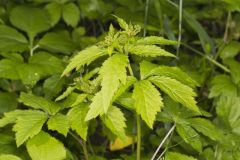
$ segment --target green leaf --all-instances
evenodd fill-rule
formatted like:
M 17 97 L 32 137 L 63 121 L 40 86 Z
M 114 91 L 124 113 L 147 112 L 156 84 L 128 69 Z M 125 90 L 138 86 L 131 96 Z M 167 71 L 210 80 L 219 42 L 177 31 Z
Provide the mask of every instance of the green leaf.
M 163 76 L 154 76 L 149 78 L 149 80 L 157 86 L 164 92 L 174 100 L 180 103 L 184 106 L 188 108 L 197 112 L 199 112 L 198 106 L 195 104 L 197 103 L 194 98 L 196 95 L 192 89 L 186 85 L 183 84 L 176 80 L 169 77 Z
M 61 10 L 61 5 L 58 3 L 53 2 L 48 4 L 45 6 L 45 8 L 47 11 L 50 17 L 51 22 L 51 26 L 53 26 L 60 20 L 61 16 L 62 8 Z
M 119 25 L 122 29 L 127 30 L 128 30 L 128 25 L 123 19 L 118 17 L 114 15 L 115 19 L 116 18 Z
M 54 56 L 49 53 L 45 52 L 39 52 L 37 53 L 36 53 L 32 56 L 29 59 L 29 64 L 31 64 L 40 68 L 42 68 L 42 70 L 38 71 L 41 73 L 38 73 L 42 76 L 50 75 L 56 73 L 60 73 L 64 70 L 62 60 Z
M 237 127 L 240 116 L 240 112 L 239 108 L 240 102 L 240 98 L 238 97 L 221 97 L 217 102 L 216 112 L 217 112 L 218 117 L 221 121 L 220 122 L 222 128 L 224 125 L 228 127 L 229 127 L 228 130 L 232 130 L 233 132 L 237 131 L 238 127 Z M 239 130 L 237 133 L 240 134 Z M 221 124 L 225 124 L 223 125 Z
M 67 116 L 69 119 L 71 127 L 71 129 L 75 130 L 80 137 L 86 141 L 87 140 L 88 126 L 88 122 L 85 121 L 85 118 L 89 109 L 88 105 L 83 103 L 79 105 L 75 107 L 74 107 L 68 112 Z
M 229 66 L 231 75 L 235 84 L 238 84 L 240 81 L 240 74 L 239 70 L 240 66 L 240 62 L 237 61 L 233 59 L 228 58 L 230 59 L 225 59 L 224 62 L 226 64 Z
M 15 122 L 19 116 L 23 116 L 30 113 L 27 112 L 29 111 L 21 110 L 15 110 L 10 112 L 4 113 L 4 117 L 0 119 L 0 127 L 3 127 L 11 123 L 15 123 Z
M 223 74 L 222 74 L 215 76 L 211 82 L 211 86 L 209 96 L 209 98 L 217 97 L 222 95 L 232 97 L 236 97 L 237 95 L 237 86 L 232 82 L 231 77 L 228 76 Z
M 146 76 L 147 77 L 155 75 L 158 76 L 164 76 L 169 77 L 175 79 L 184 84 L 193 87 L 199 86 L 199 84 L 188 75 L 181 70 L 180 68 L 176 67 L 163 66 L 159 66 L 157 67 L 152 69 Z
M 193 157 L 182 154 L 175 152 L 167 152 L 165 158 L 167 160 L 198 160 L 194 158 Z
M 66 91 L 64 91 L 61 95 L 57 97 L 55 101 L 59 101 L 62 100 L 72 93 L 75 88 L 76 87 L 70 87 L 72 86 L 68 87 Z
M 62 134 L 66 137 L 70 127 L 70 123 L 68 117 L 62 114 L 57 114 L 51 117 L 50 118 L 47 123 L 48 127 L 48 129 L 56 131 Z
M 88 48 L 87 48 L 79 52 L 76 56 L 72 58 L 70 62 L 63 72 L 62 75 L 65 75 L 75 68 L 80 68 L 86 64 L 88 65 L 93 61 L 98 58 L 107 54 L 106 50 L 101 48 L 97 46 L 93 46 Z
M 6 154 L 1 154 L 0 156 L 0 160 L 20 160 L 22 159 L 14 155 Z
M 120 139 L 125 140 L 126 135 L 125 134 L 126 123 L 125 122 L 126 120 L 123 113 L 122 113 L 120 109 L 115 106 L 111 106 L 107 112 L 107 113 L 102 116 L 101 119 L 108 129 L 109 129 L 116 135 L 120 138 Z
M 213 39 L 212 40 L 206 31 L 203 27 L 194 17 L 194 16 L 185 11 L 183 11 L 183 17 L 193 30 L 197 33 L 201 43 L 203 50 L 204 48 L 205 53 L 214 52 L 215 47 Z
M 126 81 L 127 77 L 126 68 L 129 62 L 128 61 L 128 57 L 122 54 L 115 54 L 106 60 L 100 70 L 100 75 L 102 78 L 101 86 L 103 87 L 101 89 L 103 101 L 102 99 L 104 111 L 106 113 L 108 109 L 108 108 L 111 104 L 114 95 L 118 89 L 120 85 L 120 82 L 124 84 Z
M 234 58 L 240 51 L 240 43 L 236 41 L 231 41 L 230 43 L 226 45 L 222 51 L 221 50 L 220 55 L 221 59 L 224 59 L 222 60 L 229 58 Z
M 176 56 L 172 54 L 157 46 L 153 45 L 134 45 L 130 44 L 125 46 L 126 51 L 132 54 L 138 55 L 144 57 L 154 57 L 161 56 L 174 57 Z
M 45 96 L 45 98 L 50 99 L 51 99 L 57 95 L 61 92 L 63 87 L 65 83 L 65 80 L 62 78 L 61 78 L 59 74 L 56 74 L 52 76 L 44 81 L 43 88 Z
M 204 135 L 208 137 L 213 140 L 219 140 L 220 138 L 220 133 L 218 129 L 212 124 L 212 122 L 206 119 L 202 118 L 189 118 L 191 119 L 187 119 L 187 120 L 191 126 Z
M 190 126 L 178 124 L 176 128 L 178 133 L 185 142 L 189 144 L 195 149 L 199 152 L 201 153 L 202 151 L 202 145 L 199 134 L 191 127 Z
M 41 130 L 43 125 L 47 119 L 47 115 L 44 113 L 40 111 L 28 110 L 28 114 L 26 114 L 23 116 L 21 116 L 17 117 L 16 123 L 13 128 L 13 129 L 16 133 L 16 142 L 18 147 L 24 143 L 29 138 L 31 138 L 38 134 Z
M 140 73 L 141 79 L 143 79 L 147 78 L 149 74 L 153 69 L 157 68 L 158 65 L 151 63 L 145 60 L 143 60 L 140 64 Z
M 153 126 L 154 120 L 155 122 L 157 112 L 159 112 L 163 106 L 162 98 L 161 98 L 160 94 L 156 88 L 147 80 L 143 80 L 136 83 L 135 82 L 132 98 L 133 96 L 134 102 L 134 107 L 136 108 L 136 112 L 141 115 L 142 119 L 146 122 L 149 127 L 152 128 Z
M 52 32 L 50 32 L 44 35 L 44 36 L 39 42 L 40 47 L 50 51 L 53 52 L 60 53 L 58 52 L 63 53 L 69 55 L 75 50 L 76 50 L 76 46 L 73 42 L 68 34 L 58 33 Z
M 177 45 L 178 43 L 177 41 L 169 40 L 162 37 L 154 36 L 148 36 L 150 37 L 139 38 L 141 39 L 137 40 L 136 44 L 143 45 L 153 45 L 157 44 L 162 45 Z
M 10 27 L 4 25 L 0 25 L 0 50 L 3 51 L 22 51 L 27 49 L 28 48 L 27 44 L 28 42 L 26 38 L 20 33 L 16 30 Z
M 63 7 L 63 18 L 65 22 L 69 25 L 73 27 L 76 27 L 80 18 L 80 12 L 78 7 L 73 3 L 67 3 L 69 4 L 65 4 Z
M 37 135 L 31 139 L 27 142 L 27 149 L 29 154 L 32 159 L 33 160 L 62 160 L 66 158 L 66 150 L 63 144 L 53 137 L 49 135 L 49 134 L 42 131 Z
M 13 25 L 18 28 L 27 33 L 30 39 L 31 42 L 37 34 L 44 31 L 48 30 L 50 26 L 50 23 L 47 15 L 44 10 L 30 6 L 17 6 L 11 11 L 10 16 L 10 20 Z
M 53 102 L 49 101 L 42 97 L 37 96 L 30 93 L 27 93 L 21 92 L 19 99 L 19 102 L 21 102 L 25 104 L 27 106 L 31 107 L 35 109 L 41 109 L 50 114 L 54 114 L 58 112 L 60 110 L 60 106 Z
M 113 100 L 115 100 L 130 88 L 137 80 L 136 78 L 132 76 L 128 76 L 126 80 L 126 83 L 125 84 L 121 84 L 118 89 L 114 96 Z
M 101 101 L 103 101 L 102 92 L 99 92 L 93 97 L 92 102 L 89 107 L 90 108 L 85 118 L 85 121 L 89 121 L 90 120 L 97 117 L 99 115 L 103 114 L 104 112 L 103 106 L 103 102 Z
M 1 92 L 0 95 L 0 113 L 8 112 L 17 108 L 17 98 L 16 94 L 7 92 Z
M 14 61 L 8 59 L 4 59 L 0 61 L 0 77 L 3 78 L 15 80 L 19 79 L 18 71 L 16 70 L 16 66 L 18 66 L 18 63 Z

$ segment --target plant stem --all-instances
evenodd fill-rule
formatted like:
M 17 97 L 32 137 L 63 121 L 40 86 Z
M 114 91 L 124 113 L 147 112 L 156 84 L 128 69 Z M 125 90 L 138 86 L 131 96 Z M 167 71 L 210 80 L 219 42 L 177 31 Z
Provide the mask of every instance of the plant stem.
M 144 23 L 143 37 L 147 36 L 146 35 L 146 31 L 147 23 L 148 14 L 149 2 L 151 0 L 146 0 L 145 10 Z
M 137 115 L 137 160 L 140 160 L 141 158 L 141 120 L 139 115 Z
M 84 154 L 85 160 L 88 160 L 88 153 L 86 143 L 87 142 L 83 140 L 74 134 L 73 132 L 69 131 L 70 135 L 82 146 Z
M 156 159 L 155 158 L 162 146 L 171 134 L 174 130 L 176 126 L 176 124 L 174 124 L 170 130 L 168 132 L 164 138 L 159 145 L 151 159 L 152 160 Z
M 205 55 L 205 54 L 201 52 L 186 44 L 182 43 L 182 45 L 196 53 L 201 56 L 205 58 L 212 63 L 220 68 L 226 72 L 230 73 L 230 70 L 226 67 L 215 60 L 211 58 L 210 57 Z
M 83 140 L 83 148 L 85 159 L 86 160 L 88 160 L 88 152 L 87 148 L 86 141 Z
M 177 56 L 179 59 L 179 50 L 181 45 L 182 33 L 182 20 L 183 8 L 182 4 L 183 6 L 183 0 L 179 0 L 179 24 L 178 29 L 179 27 L 178 31 L 179 29 L 178 37 L 178 41 L 177 52 Z
M 228 11 L 227 22 L 226 21 L 226 26 L 224 34 L 224 38 L 223 39 L 224 43 L 227 43 L 228 38 L 229 28 L 231 20 L 231 11 Z

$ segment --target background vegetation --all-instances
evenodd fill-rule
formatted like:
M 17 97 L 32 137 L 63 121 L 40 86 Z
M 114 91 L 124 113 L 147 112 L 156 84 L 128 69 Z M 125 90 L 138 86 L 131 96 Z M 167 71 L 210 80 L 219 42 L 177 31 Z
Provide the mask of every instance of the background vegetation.
M 240 83 L 240 13 L 240 0 L 234 0 L 61 0 L 0 0 L 0 139 L 0 160 L 29 160 L 56 160 L 67 159 L 71 160 L 84 159 L 140 159 L 195 160 L 240 160 L 240 99 L 239 95 Z M 129 86 L 113 97 L 115 93 L 108 99 L 109 95 L 104 95 L 105 111 L 110 110 L 110 114 L 103 114 L 99 111 L 89 115 L 89 104 L 96 101 L 94 96 L 101 92 L 108 93 L 118 84 L 110 82 L 124 81 L 124 77 L 119 75 L 125 71 L 131 77 L 135 79 L 127 79 Z M 148 98 L 149 104 L 144 106 L 140 93 L 144 96 L 148 89 L 156 97 L 164 99 L 162 109 L 154 108 L 155 104 L 159 107 L 161 102 Z M 133 109 L 133 100 L 142 102 L 134 105 L 140 107 L 151 106 L 145 109 L 150 110 L 152 116 L 146 115 L 137 109 Z M 106 58 L 95 44 L 99 45 L 107 50 L 110 55 L 117 50 L 111 58 Z M 163 38 L 139 42 L 140 37 L 159 36 Z M 163 84 L 167 85 L 168 89 L 156 82 L 159 75 L 166 76 Z M 124 63 L 124 57 L 120 52 L 127 42 L 126 54 L 131 53 Z M 134 49 L 135 42 L 145 44 L 146 53 L 142 48 Z M 157 45 L 164 49 L 154 55 L 148 55 L 158 51 Z M 117 107 L 108 107 L 112 100 Z M 144 80 L 144 84 L 135 82 L 136 79 Z M 147 48 L 155 43 L 157 48 Z M 119 76 L 113 78 L 114 73 Z M 141 91 L 144 86 L 146 90 Z M 103 63 L 107 59 L 108 63 Z

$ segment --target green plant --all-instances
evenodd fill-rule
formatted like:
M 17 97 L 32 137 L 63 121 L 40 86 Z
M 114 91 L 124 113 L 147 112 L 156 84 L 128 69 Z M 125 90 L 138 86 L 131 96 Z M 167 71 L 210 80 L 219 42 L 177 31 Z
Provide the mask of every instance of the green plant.
M 168 160 L 183 159 L 196 160 L 239 160 L 240 154 L 239 137 L 240 133 L 239 94 L 239 53 L 240 21 L 238 0 L 110 0 L 1 0 L 0 5 L 0 160 L 61 159 L 71 160 L 86 159 L 92 160 L 117 159 L 133 160 L 137 159 Z

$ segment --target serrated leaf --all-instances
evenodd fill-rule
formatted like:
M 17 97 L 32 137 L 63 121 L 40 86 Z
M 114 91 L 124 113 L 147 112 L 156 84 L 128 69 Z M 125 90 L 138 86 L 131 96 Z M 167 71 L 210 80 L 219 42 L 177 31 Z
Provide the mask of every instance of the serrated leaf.
M 149 74 L 153 69 L 157 68 L 158 65 L 151 63 L 145 60 L 143 60 L 140 64 L 140 73 L 141 79 L 143 79 L 147 78 Z
M 191 127 L 186 125 L 182 125 L 178 124 L 176 128 L 176 129 L 178 133 L 185 142 L 189 144 L 195 149 L 199 152 L 201 153 L 202 151 L 202 145 L 199 134 L 192 128 Z
M 197 103 L 194 98 L 196 95 L 192 89 L 186 85 L 183 84 L 176 80 L 169 77 L 163 76 L 153 76 L 148 79 L 157 86 L 164 92 L 174 100 L 180 103 L 184 106 L 188 108 L 197 112 L 199 112 L 198 106 L 195 104 Z
M 27 39 L 20 33 L 16 30 L 10 27 L 4 25 L 0 25 L 0 50 L 3 51 L 22 51 L 27 49 L 29 47 L 27 46 L 28 42 Z
M 78 7 L 73 3 L 67 3 L 69 4 L 65 4 L 63 7 L 63 18 L 65 22 L 69 25 L 73 27 L 76 27 L 80 18 L 80 12 Z
M 71 87 L 71 86 L 67 88 L 66 91 L 65 91 L 59 96 L 55 99 L 55 101 L 59 101 L 62 100 L 72 93 L 75 88 L 76 87 Z
M 58 112 L 60 110 L 60 106 L 55 103 L 45 99 L 45 98 L 34 95 L 30 93 L 27 93 L 21 92 L 19 99 L 19 102 L 21 102 L 25 104 L 27 106 L 31 107 L 35 109 L 41 109 L 50 114 L 54 114 Z
M 44 10 L 30 6 L 22 5 L 23 6 L 18 6 L 13 9 L 10 14 L 10 22 L 15 26 L 25 32 L 27 33 L 31 41 L 36 35 L 37 34 L 46 30 L 49 29 L 50 25 L 48 17 Z
M 232 82 L 231 77 L 230 77 L 227 75 L 220 74 L 220 75 L 215 76 L 211 82 L 211 86 L 209 96 L 209 98 L 217 97 L 222 95 L 232 97 L 236 97 L 237 95 L 237 86 Z
M 163 66 L 159 66 L 157 67 L 152 69 L 146 76 L 147 77 L 155 75 L 158 76 L 164 76 L 169 77 L 175 79 L 184 84 L 189 86 L 194 87 L 199 86 L 199 84 L 188 75 L 181 70 L 180 68 L 176 67 Z
M 44 35 L 44 36 L 39 42 L 40 47 L 50 51 L 53 52 L 60 53 L 58 52 L 63 53 L 69 55 L 75 50 L 76 50 L 76 46 L 72 40 L 71 39 L 69 35 L 61 33 L 50 32 Z
M 4 113 L 4 117 L 0 119 L 0 127 L 3 127 L 9 124 L 14 123 L 16 123 L 14 122 L 18 119 L 16 118 L 20 116 L 25 116 L 23 115 L 28 114 L 28 111 L 22 110 L 15 110 L 10 112 Z
M 16 123 L 13 128 L 13 129 L 16 133 L 16 142 L 18 147 L 24 143 L 29 138 L 31 138 L 38 134 L 41 130 L 43 125 L 47 119 L 47 115 L 44 113 L 40 111 L 28 110 L 28 114 L 24 114 L 24 116 L 21 116 L 17 117 Z
M 128 25 L 123 19 L 118 17 L 114 15 L 115 19 L 116 18 L 119 25 L 122 29 L 127 30 L 128 30 Z
M 126 51 L 132 54 L 133 54 L 144 57 L 156 57 L 161 56 L 174 57 L 176 56 L 172 54 L 163 49 L 160 48 L 160 47 L 153 45 L 134 45 L 130 44 L 125 46 Z
M 115 100 L 130 88 L 137 80 L 136 78 L 132 76 L 128 76 L 126 80 L 126 83 L 125 84 L 121 84 L 118 89 L 114 96 L 113 100 Z
M 18 104 L 17 103 L 17 95 L 14 93 L 5 92 L 1 92 L 0 95 L 0 114 L 6 112 L 12 111 L 12 110 L 16 109 Z
M 240 51 L 240 43 L 236 41 L 231 41 L 230 43 L 226 45 L 222 51 L 221 50 L 220 55 L 221 59 L 224 59 L 222 60 L 229 58 L 234 58 Z
M 151 129 L 153 126 L 154 120 L 155 122 L 157 112 L 159 112 L 163 106 L 162 98 L 161 98 L 160 94 L 156 88 L 148 81 L 147 80 L 143 80 L 136 83 L 135 83 L 132 97 L 133 97 L 134 102 L 134 106 L 136 110 L 136 111 L 142 118 Z
M 61 5 L 58 3 L 53 2 L 48 4 L 45 6 L 45 8 L 50 16 L 51 24 L 53 26 L 60 20 L 61 16 L 62 8 L 61 10 Z
M 27 149 L 29 154 L 32 159 L 33 160 L 62 160 L 66 158 L 66 150 L 63 144 L 53 137 L 49 135 L 49 134 L 42 131 L 37 135 L 31 139 L 27 142 Z
M 202 118 L 189 118 L 191 119 L 187 119 L 187 120 L 191 126 L 204 135 L 208 137 L 213 140 L 219 140 L 220 136 L 220 132 L 219 131 L 216 127 L 216 126 L 213 125 L 212 122 L 206 119 Z
M 129 62 L 128 61 L 128 57 L 122 54 L 116 54 L 106 60 L 103 64 L 100 70 L 100 75 L 102 78 L 101 86 L 103 87 L 101 89 L 103 101 L 102 99 L 104 111 L 106 113 L 108 109 L 109 105 L 110 106 L 113 99 L 114 95 L 118 89 L 120 85 L 120 82 L 124 84 L 126 81 L 127 77 L 126 68 Z
M 62 134 L 66 137 L 70 127 L 70 123 L 68 117 L 62 114 L 57 114 L 49 118 L 48 123 L 47 121 L 48 129 L 55 131 L 56 131 Z
M 178 43 L 177 41 L 169 40 L 162 37 L 154 36 L 149 36 L 147 37 L 141 38 L 135 42 L 137 43 L 135 44 L 148 45 L 153 45 L 157 44 L 162 45 L 177 45 Z
M 86 141 L 87 140 L 88 126 L 88 122 L 85 121 L 85 118 L 89 109 L 88 105 L 82 103 L 81 105 L 74 107 L 69 111 L 67 115 L 70 121 L 71 129 L 75 130 L 80 137 Z
M 59 74 L 55 74 L 44 81 L 43 88 L 45 96 L 45 98 L 50 99 L 51 99 L 57 95 L 61 92 L 63 87 L 65 83 L 65 80 L 62 78 L 61 78 Z
M 122 140 L 124 141 L 126 137 L 125 132 L 126 125 L 125 122 L 126 120 L 123 113 L 122 113 L 120 109 L 115 106 L 111 106 L 107 112 L 107 113 L 102 116 L 101 115 L 101 119 L 108 129 L 109 129 Z
M 43 69 L 39 71 L 39 74 L 42 76 L 50 75 L 56 73 L 60 73 L 62 72 L 64 68 L 63 69 L 63 64 L 62 60 L 54 56 L 49 53 L 45 52 L 38 52 L 29 58 L 29 64 L 33 65 L 34 66 L 38 66 L 38 67 Z
M 3 78 L 15 80 L 19 79 L 18 71 L 16 70 L 16 66 L 19 64 L 16 62 L 8 59 L 4 59 L 0 61 L 0 77 Z
M 88 94 L 80 94 L 76 97 L 76 101 L 70 106 L 72 107 L 80 104 L 87 98 Z
M 240 98 L 238 97 L 231 97 L 227 96 L 229 97 L 222 97 L 217 101 L 216 110 L 218 117 L 220 120 L 221 127 L 226 126 L 228 130 L 233 130 L 233 132 L 237 130 L 238 127 L 237 127 L 240 116 L 240 109 L 239 111 L 240 103 Z M 239 131 L 238 134 L 240 133 Z
M 240 62 L 237 61 L 233 59 L 228 58 L 230 59 L 226 59 L 225 58 L 224 63 L 228 65 L 230 69 L 231 77 L 232 77 L 235 84 L 238 84 L 240 81 L 240 74 L 239 70 L 240 66 Z
M 70 62 L 63 72 L 62 75 L 65 75 L 71 71 L 75 68 L 80 68 L 86 64 L 88 65 L 93 61 L 98 58 L 107 54 L 106 50 L 101 48 L 97 46 L 94 46 L 87 48 L 81 51 L 74 57 L 70 60 Z
M 175 152 L 167 152 L 165 158 L 167 160 L 198 160 L 196 158 L 186 155 Z
M 20 160 L 22 159 L 14 155 L 8 154 L 1 154 L 0 156 L 0 160 Z
M 85 121 L 88 121 L 92 119 L 98 117 L 96 116 L 100 115 L 104 113 L 103 105 L 101 104 L 103 104 L 102 100 L 103 100 L 102 96 L 102 92 L 99 92 L 93 97 L 92 102 L 89 107 L 90 108 L 85 118 Z

